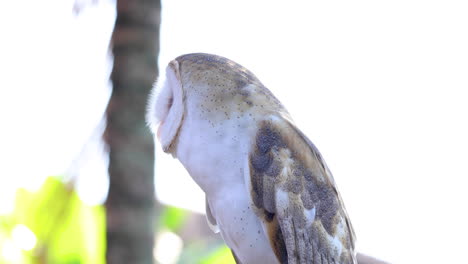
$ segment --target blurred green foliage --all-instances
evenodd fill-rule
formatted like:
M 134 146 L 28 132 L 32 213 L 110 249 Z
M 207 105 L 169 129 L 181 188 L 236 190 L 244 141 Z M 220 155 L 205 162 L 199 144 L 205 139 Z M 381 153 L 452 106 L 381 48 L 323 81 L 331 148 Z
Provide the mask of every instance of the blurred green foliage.
M 224 246 L 221 246 L 216 250 L 205 258 L 201 259 L 200 264 L 213 264 L 217 263 L 230 264 L 236 264 L 232 255 L 231 251 L 227 246 L 223 245 Z
M 46 263 L 69 264 L 92 263 L 100 264 L 105 262 L 105 211 L 103 206 L 90 206 L 83 203 L 73 189 L 65 184 L 59 179 L 55 177 L 49 177 L 37 192 L 32 192 L 22 189 L 17 190 L 14 212 L 10 215 L 0 217 L 0 250 L 0 263 Z M 15 236 L 15 230 L 19 227 L 28 230 L 34 234 L 29 236 L 19 233 Z M 35 242 L 30 250 L 20 250 L 22 244 Z M 12 251 L 18 250 L 19 255 L 14 252 L 7 252 L 7 250 Z
M 195 263 L 200 264 L 236 264 L 230 249 L 223 243 L 219 243 L 211 245 L 203 245 L 205 244 L 195 242 L 185 246 L 183 251 L 177 263 L 178 264 L 191 264 Z
M 157 230 L 166 229 L 172 232 L 177 232 L 183 225 L 184 224 L 187 217 L 188 213 L 187 211 L 182 209 L 170 206 L 165 206 L 167 207 L 164 207 L 160 215 L 159 228 L 157 228 Z
M 60 264 L 82 264 L 86 263 L 105 264 L 105 208 L 101 205 L 91 206 L 82 202 L 72 186 L 63 182 L 57 177 L 49 177 L 38 191 L 32 192 L 22 189 L 17 190 L 14 211 L 8 215 L 0 215 L 0 264 L 43 264 L 47 263 Z M 230 251 L 220 240 L 207 242 L 200 237 L 193 241 L 183 241 L 183 249 L 178 258 L 177 264 L 235 264 L 234 260 Z M 161 208 L 157 232 L 168 231 L 178 235 L 190 217 L 191 213 L 183 209 L 168 206 Z

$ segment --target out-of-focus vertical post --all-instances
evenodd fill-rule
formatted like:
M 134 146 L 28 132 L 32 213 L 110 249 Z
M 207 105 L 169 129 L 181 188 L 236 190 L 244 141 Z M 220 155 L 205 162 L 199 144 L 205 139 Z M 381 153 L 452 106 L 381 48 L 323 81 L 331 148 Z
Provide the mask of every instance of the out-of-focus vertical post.
M 107 250 L 106 255 L 107 263 L 112 264 L 124 263 L 141 264 L 153 263 L 154 231 L 156 224 L 155 197 L 154 188 L 154 153 L 153 138 L 145 123 L 145 114 L 147 98 L 151 88 L 158 74 L 157 61 L 159 46 L 160 13 L 161 9 L 160 0 L 117 0 L 117 16 L 111 44 L 114 59 L 111 79 L 113 88 L 106 115 L 107 119 L 107 124 L 104 136 L 109 152 L 109 173 L 110 181 L 108 197 L 106 202 L 107 218 Z

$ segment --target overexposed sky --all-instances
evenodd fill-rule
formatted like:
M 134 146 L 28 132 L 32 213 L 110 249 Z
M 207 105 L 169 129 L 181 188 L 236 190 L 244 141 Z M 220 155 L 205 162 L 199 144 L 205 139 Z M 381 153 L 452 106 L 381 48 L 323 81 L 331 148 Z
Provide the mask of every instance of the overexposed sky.
M 286 106 L 298 125 L 319 148 L 333 173 L 357 233 L 360 251 L 397 263 L 459 263 L 463 261 L 466 242 L 468 215 L 465 204 L 468 173 L 468 20 L 468 3 L 464 1 L 287 1 L 163 1 L 160 65 L 162 71 L 169 60 L 183 53 L 196 52 L 215 53 L 233 59 L 250 69 Z M 0 8 L 0 28 L 3 33 L 0 66 L 0 116 L 3 124 L 0 140 L 0 199 L 16 184 L 27 184 L 40 176 L 62 173 L 90 136 L 104 109 L 108 94 L 107 42 L 111 33 L 114 12 L 112 1 L 101 0 L 98 5 L 86 7 L 78 17 L 71 16 L 71 1 L 11 1 Z M 188 185 L 189 179 L 177 161 L 157 153 L 157 189 L 160 200 L 180 206 L 203 210 L 203 197 Z M 82 192 L 91 201 L 100 200 L 97 186 L 105 186 L 105 166 L 91 163 L 84 166 Z M 187 187 L 185 199 L 173 194 L 174 184 Z M 94 179 L 103 179 L 98 185 Z
M 9 210 L 11 203 L 7 203 L 15 192 L 13 186 L 23 186 L 33 190 L 39 188 L 42 181 L 46 176 L 65 174 L 80 151 L 92 153 L 93 146 L 82 150 L 87 139 L 98 137 L 93 131 L 100 121 L 110 94 L 108 76 L 109 70 L 108 45 L 114 22 L 115 12 L 113 1 L 103 0 L 97 5 L 85 8 L 79 16 L 73 16 L 73 1 L 56 0 L 36 1 L 1 1 L 0 8 L 0 30 L 2 37 L 0 47 L 0 118 L 2 126 L 0 140 L 0 212 Z M 83 182 L 91 182 L 86 186 L 87 199 L 93 202 L 102 201 L 103 197 L 102 186 L 106 186 L 105 165 L 94 160 L 100 156 L 95 154 L 87 160 L 88 168 L 97 167 L 95 171 L 79 177 L 78 186 Z

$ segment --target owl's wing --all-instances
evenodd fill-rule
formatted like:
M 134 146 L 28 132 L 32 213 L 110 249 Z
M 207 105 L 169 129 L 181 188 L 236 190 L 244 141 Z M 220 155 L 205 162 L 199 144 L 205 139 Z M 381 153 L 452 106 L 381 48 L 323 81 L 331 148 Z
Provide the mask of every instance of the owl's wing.
M 275 117 L 261 122 L 249 154 L 249 184 L 251 197 L 257 214 L 262 220 L 271 245 L 280 263 L 297 264 L 305 263 L 309 264 L 336 263 L 344 264 L 356 263 L 354 248 L 354 232 L 332 176 L 317 148 L 289 121 L 285 118 Z

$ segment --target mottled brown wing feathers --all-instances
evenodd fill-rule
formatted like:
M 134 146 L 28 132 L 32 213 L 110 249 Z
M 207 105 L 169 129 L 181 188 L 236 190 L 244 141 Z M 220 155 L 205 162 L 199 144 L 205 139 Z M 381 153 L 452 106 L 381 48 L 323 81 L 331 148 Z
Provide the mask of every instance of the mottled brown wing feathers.
M 255 144 L 249 156 L 251 195 L 253 203 L 266 228 L 271 245 L 280 263 L 311 263 L 315 264 L 330 263 L 355 263 L 354 248 L 354 234 L 341 198 L 337 190 L 333 178 L 316 147 L 290 122 L 282 118 L 272 118 L 261 123 L 255 139 Z

